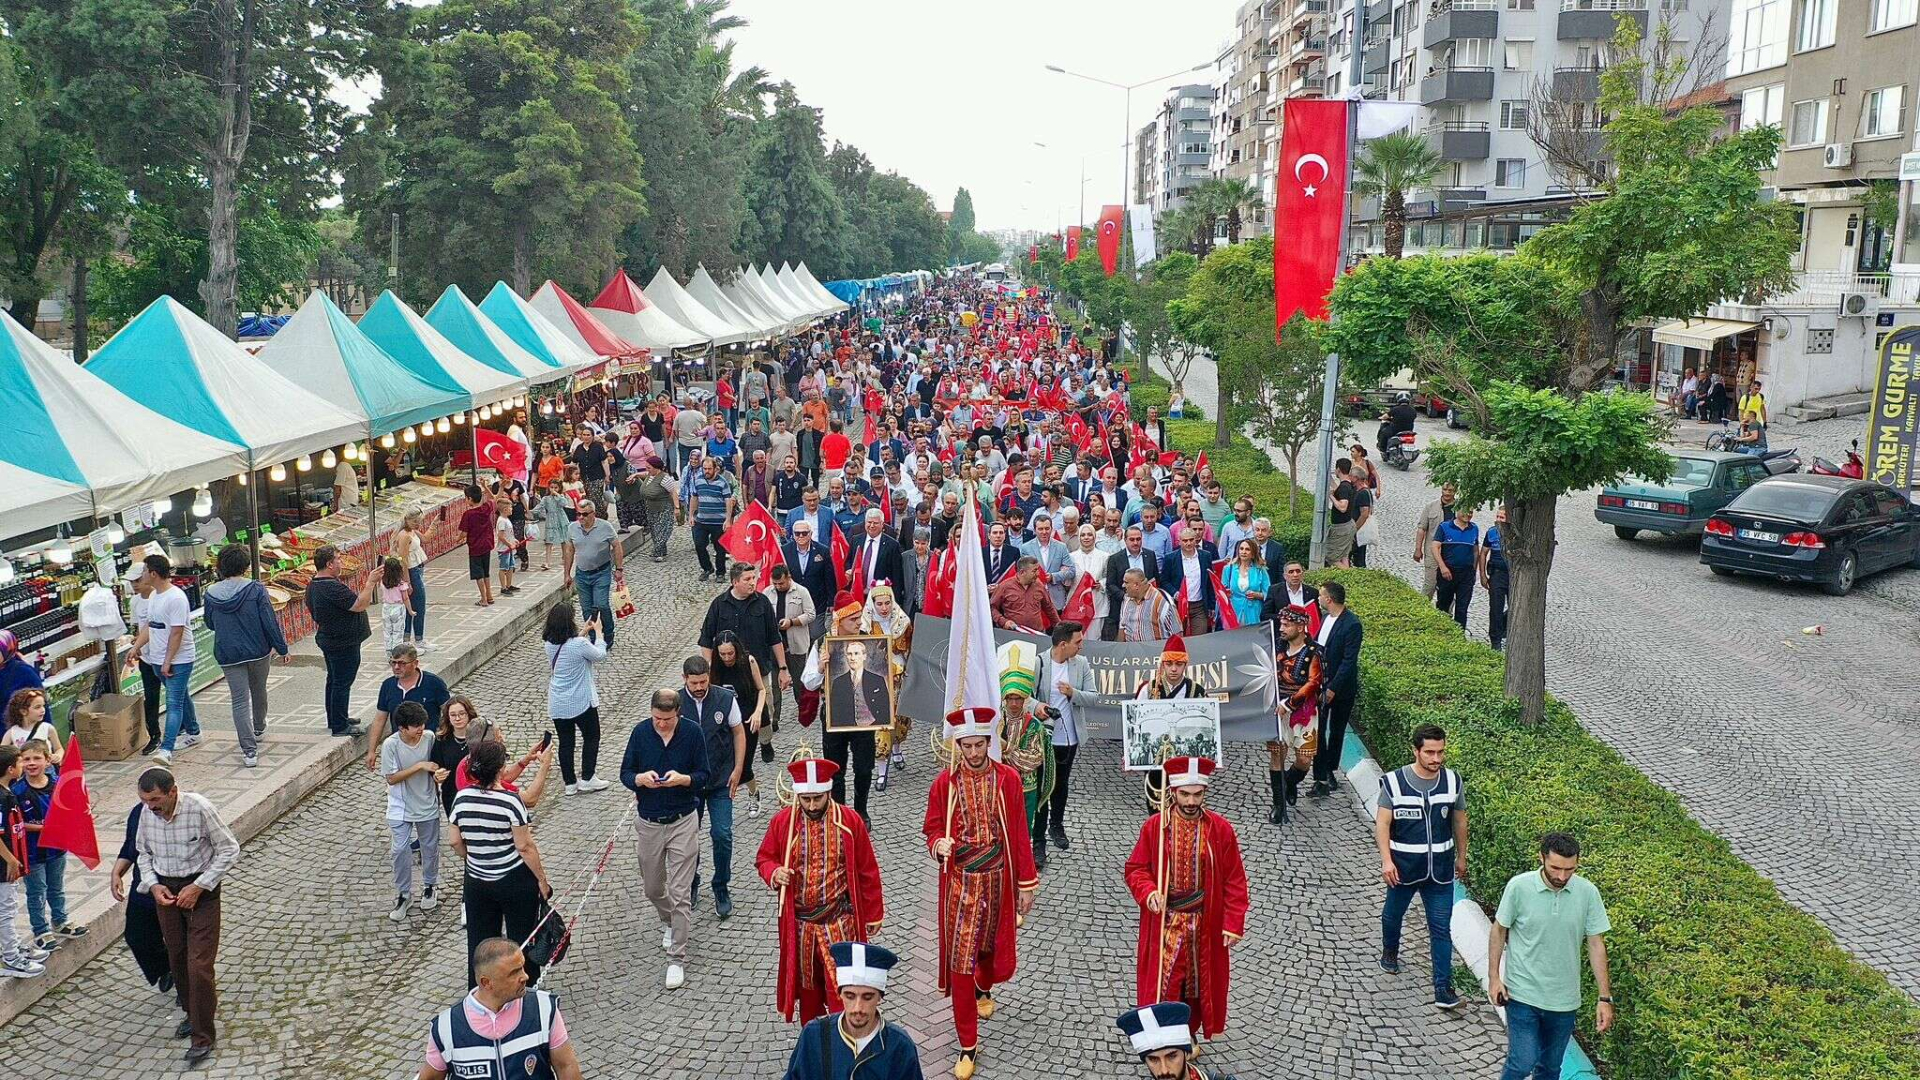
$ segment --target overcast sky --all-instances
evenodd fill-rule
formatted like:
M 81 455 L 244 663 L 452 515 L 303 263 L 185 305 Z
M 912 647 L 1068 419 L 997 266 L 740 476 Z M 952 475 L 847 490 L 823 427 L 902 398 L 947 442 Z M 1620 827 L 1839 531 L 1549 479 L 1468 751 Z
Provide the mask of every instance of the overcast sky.
M 1050 63 L 1123 85 L 1156 79 L 1132 93 L 1132 126 L 1137 129 L 1155 112 L 1167 87 L 1190 81 L 1210 82 L 1217 50 L 1233 35 L 1234 0 L 995 0 L 965 4 L 908 0 L 733 0 L 730 10 L 750 23 L 735 34 L 737 64 L 758 64 L 795 86 L 805 103 L 823 109 L 826 137 L 856 144 L 883 170 L 895 170 L 927 189 L 940 209 L 949 211 L 957 186 L 970 189 L 981 229 L 1028 227 L 1048 230 L 1077 216 L 1081 158 L 1085 156 L 1087 219 L 1122 195 L 1124 92 L 1045 70 Z M 1206 72 L 1184 74 L 1194 64 L 1208 64 Z

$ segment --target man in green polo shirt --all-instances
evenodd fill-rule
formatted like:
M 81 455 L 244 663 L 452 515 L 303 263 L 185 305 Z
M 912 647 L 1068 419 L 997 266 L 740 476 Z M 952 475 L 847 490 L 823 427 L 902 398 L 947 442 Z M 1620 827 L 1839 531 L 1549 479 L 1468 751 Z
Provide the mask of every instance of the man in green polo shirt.
M 1515 875 L 1505 886 L 1489 941 L 1490 998 L 1507 1009 L 1510 1048 L 1501 1080 L 1557 1080 L 1581 1002 L 1580 943 L 1584 937 L 1598 992 L 1596 1031 L 1608 1031 L 1614 1015 L 1604 938 L 1611 925 L 1597 888 L 1577 873 L 1581 851 L 1577 840 L 1567 833 L 1548 833 L 1541 839 L 1540 869 Z

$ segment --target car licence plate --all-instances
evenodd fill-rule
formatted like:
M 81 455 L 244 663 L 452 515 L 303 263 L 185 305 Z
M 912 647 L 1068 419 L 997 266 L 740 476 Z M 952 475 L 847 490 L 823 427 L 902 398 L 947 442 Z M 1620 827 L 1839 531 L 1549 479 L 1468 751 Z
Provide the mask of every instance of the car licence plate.
M 1747 529 L 1740 529 L 1736 531 L 1740 538 L 1753 541 L 1777 543 L 1783 538 L 1781 533 Z
M 1627 499 L 1625 504 L 1630 508 L 1640 510 L 1653 511 L 1657 511 L 1661 508 L 1658 502 L 1645 500 Z

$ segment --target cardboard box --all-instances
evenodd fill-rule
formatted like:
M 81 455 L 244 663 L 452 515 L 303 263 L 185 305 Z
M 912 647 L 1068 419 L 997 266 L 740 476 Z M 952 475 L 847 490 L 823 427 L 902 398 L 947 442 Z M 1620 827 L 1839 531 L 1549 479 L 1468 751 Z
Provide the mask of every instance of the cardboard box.
M 127 695 L 114 694 L 74 706 L 71 721 L 73 736 L 81 742 L 87 760 L 122 760 L 133 757 L 143 744 L 144 728 L 144 694 Z

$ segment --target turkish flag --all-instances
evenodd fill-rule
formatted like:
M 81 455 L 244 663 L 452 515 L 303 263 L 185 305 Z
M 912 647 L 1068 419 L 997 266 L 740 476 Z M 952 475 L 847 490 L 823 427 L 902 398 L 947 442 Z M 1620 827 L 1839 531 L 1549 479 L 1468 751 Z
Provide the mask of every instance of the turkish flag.
M 1231 564 L 1225 563 L 1217 563 L 1212 570 L 1212 584 L 1215 600 L 1217 629 L 1223 630 L 1239 628 L 1241 625 L 1231 603 L 1231 594 L 1224 581 L 1224 573 Z
M 762 503 L 749 500 L 744 511 L 737 515 L 731 527 L 722 535 L 720 542 L 723 548 L 737 560 L 763 566 L 768 562 L 770 552 L 777 557 L 782 528 Z
M 1288 222 L 1289 239 L 1274 248 L 1274 284 L 1276 308 L 1276 334 L 1296 312 L 1304 311 L 1309 319 L 1327 319 L 1327 298 L 1340 265 L 1341 228 L 1347 212 L 1350 103 L 1342 99 L 1286 99 L 1279 166 L 1276 171 L 1275 220 Z
M 1038 259 L 1038 245 L 1030 245 L 1029 252 L 1029 259 L 1030 263 L 1037 263 Z
M 483 467 L 494 469 L 503 476 L 514 477 L 525 477 L 527 470 L 526 449 L 522 444 L 502 433 L 475 426 L 474 437 L 479 463 Z
M 1081 234 L 1082 230 L 1081 226 L 1069 226 L 1066 231 L 1066 240 L 1065 259 L 1070 262 L 1076 260 L 1079 254 Z
M 1199 453 L 1194 465 L 1194 471 L 1196 476 L 1201 472 L 1207 469 L 1209 464 L 1206 452 L 1204 450 Z
M 1121 244 L 1121 231 L 1124 213 L 1123 208 L 1117 205 L 1106 205 L 1102 209 L 1097 225 L 1097 237 L 1098 251 L 1105 276 L 1112 276 L 1117 270 Z
M 850 544 L 836 522 L 830 525 L 832 535 L 830 543 L 830 555 L 836 571 L 837 587 L 843 591 L 849 588 L 851 552 Z
M 921 610 L 930 615 L 942 618 L 951 618 L 954 598 L 954 587 L 957 576 L 957 549 L 951 544 L 935 554 L 929 565 L 929 575 Z
M 1094 592 L 1096 585 L 1092 575 L 1083 571 L 1079 579 L 1069 596 L 1062 615 L 1064 619 L 1080 623 L 1084 627 L 1090 626 L 1094 616 L 1095 605 Z
M 97 868 L 100 862 L 97 832 L 83 771 L 83 763 L 79 740 L 69 740 L 38 841 L 41 846 L 65 851 L 74 855 L 90 870 Z

